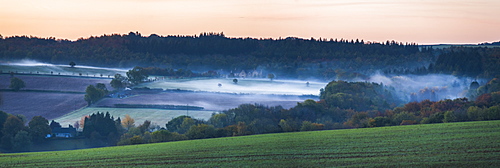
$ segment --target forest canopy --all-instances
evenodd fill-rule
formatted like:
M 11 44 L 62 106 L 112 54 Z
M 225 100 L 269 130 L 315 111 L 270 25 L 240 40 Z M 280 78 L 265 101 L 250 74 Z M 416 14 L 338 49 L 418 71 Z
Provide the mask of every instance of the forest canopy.
M 163 68 L 182 69 L 196 71 L 219 70 L 238 72 L 242 70 L 262 70 L 273 73 L 280 77 L 302 78 L 313 77 L 328 80 L 340 78 L 358 77 L 376 69 L 382 69 L 402 67 L 417 67 L 426 66 L 433 61 L 434 57 L 427 49 L 422 50 L 416 43 L 404 43 L 393 41 L 381 42 L 366 42 L 362 40 L 330 39 L 304 39 L 292 37 L 275 39 L 235 38 L 228 38 L 222 33 L 204 33 L 192 36 L 159 36 L 154 34 L 147 36 L 143 36 L 139 33 L 132 33 L 120 35 L 117 34 L 78 39 L 77 41 L 61 40 L 53 38 L 43 38 L 23 36 L 6 37 L 0 40 L 0 59 L 5 61 L 14 60 L 28 59 L 57 64 L 66 64 L 71 61 L 86 65 L 128 68 L 138 66 L 147 67 L 151 66 Z

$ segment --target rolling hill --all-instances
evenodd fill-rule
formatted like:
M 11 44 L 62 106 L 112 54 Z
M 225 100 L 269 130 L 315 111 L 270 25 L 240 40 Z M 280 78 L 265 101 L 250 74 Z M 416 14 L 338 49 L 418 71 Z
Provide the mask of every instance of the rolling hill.
M 469 122 L 417 125 L 322 131 L 270 134 L 173 142 L 139 145 L 100 148 L 66 151 L 0 154 L 0 163 L 7 167 L 135 167 L 139 166 L 152 167 L 338 167 L 342 166 L 351 167 L 495 167 L 500 165 L 500 121 L 482 121 L 480 122 Z

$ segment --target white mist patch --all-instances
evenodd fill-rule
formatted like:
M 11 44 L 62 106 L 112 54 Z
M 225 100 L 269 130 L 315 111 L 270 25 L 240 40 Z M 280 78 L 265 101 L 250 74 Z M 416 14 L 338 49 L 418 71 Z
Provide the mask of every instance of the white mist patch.
M 381 83 L 388 86 L 394 87 L 403 100 L 414 101 L 419 101 L 427 99 L 434 101 L 445 99 L 452 99 L 461 97 L 465 97 L 464 91 L 467 90 L 470 84 L 474 80 L 471 78 L 459 78 L 455 76 L 451 75 L 434 74 L 424 75 L 411 75 L 389 76 L 384 75 L 380 74 L 376 74 L 371 76 L 369 82 Z
M 391 85 L 393 84 L 393 80 L 390 78 L 386 76 L 382 75 L 379 73 L 376 74 L 370 77 L 370 82 L 381 83 L 385 85 Z
M 327 83 L 314 82 L 291 80 L 283 80 L 255 79 L 248 78 L 246 79 L 237 79 L 238 83 L 234 83 L 232 78 L 225 79 L 200 79 L 178 80 L 161 80 L 157 82 L 142 84 L 137 87 L 161 88 L 164 89 L 170 89 L 191 90 L 195 91 L 218 92 L 226 93 L 249 94 L 293 95 L 320 95 L 320 89 L 325 87 Z
M 33 60 L 29 60 L 25 59 L 18 62 L 6 63 L 2 64 L 4 65 L 8 65 L 23 66 L 55 66 L 57 65 L 45 63 L 39 62 Z
M 69 65 L 44 63 L 32 60 L 25 59 L 20 61 L 12 62 L 8 62 L 0 63 L 0 70 L 3 72 L 11 72 L 27 74 L 40 74 L 63 75 L 68 75 L 79 76 L 81 73 L 81 76 L 92 76 L 99 77 L 101 76 L 106 77 L 110 76 L 111 77 L 118 73 L 124 75 L 129 70 L 125 69 L 113 68 L 100 67 L 81 65 L 77 65 L 72 68 Z

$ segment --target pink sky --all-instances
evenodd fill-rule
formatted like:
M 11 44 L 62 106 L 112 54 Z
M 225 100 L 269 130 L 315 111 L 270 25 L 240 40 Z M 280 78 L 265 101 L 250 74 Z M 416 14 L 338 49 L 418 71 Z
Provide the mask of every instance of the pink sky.
M 192 35 L 204 32 L 224 32 L 226 36 L 237 37 L 273 38 L 294 36 L 304 38 L 328 38 L 361 39 L 368 41 L 379 41 L 394 40 L 404 42 L 415 42 L 421 44 L 454 43 L 475 43 L 500 41 L 500 0 L 338 0 L 14 0 L 0 0 L 0 34 L 4 36 L 23 35 L 30 35 L 42 37 L 53 37 L 73 40 L 82 37 L 96 36 L 115 33 L 122 34 L 137 30 L 145 36 L 153 33 L 161 35 Z

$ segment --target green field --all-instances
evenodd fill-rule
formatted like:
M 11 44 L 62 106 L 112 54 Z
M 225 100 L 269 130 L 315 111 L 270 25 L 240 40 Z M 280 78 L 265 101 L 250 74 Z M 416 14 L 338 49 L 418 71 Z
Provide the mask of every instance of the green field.
M 183 115 L 188 115 L 194 118 L 208 120 L 215 111 L 197 110 L 167 110 L 157 109 L 135 108 L 83 108 L 83 109 L 72 112 L 58 118 L 53 119 L 60 123 L 64 127 L 68 127 L 68 124 L 72 124 L 80 120 L 83 116 L 88 115 L 99 112 L 109 112 L 112 117 L 116 118 L 120 117 L 123 118 L 127 114 L 135 120 L 136 126 L 140 125 L 146 120 L 164 127 L 167 122 L 176 117 Z
M 4 154 L 0 155 L 0 163 L 6 167 L 135 167 L 139 166 L 158 167 L 299 167 L 332 167 L 336 166 L 361 167 L 497 167 L 500 163 L 500 121 L 485 121 L 481 122 L 471 122 L 436 124 L 340 130 L 271 134 L 185 141 L 151 144 L 66 151 Z

